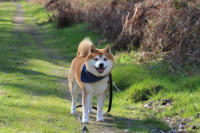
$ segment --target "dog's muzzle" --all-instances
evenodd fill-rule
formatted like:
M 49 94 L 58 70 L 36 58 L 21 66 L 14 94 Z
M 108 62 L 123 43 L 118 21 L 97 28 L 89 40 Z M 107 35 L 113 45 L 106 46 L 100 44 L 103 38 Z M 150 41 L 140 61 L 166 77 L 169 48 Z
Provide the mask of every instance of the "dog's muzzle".
M 100 73 L 103 73 L 105 69 L 104 64 L 102 63 L 98 65 L 100 66 L 97 68 L 95 66 L 96 70 Z

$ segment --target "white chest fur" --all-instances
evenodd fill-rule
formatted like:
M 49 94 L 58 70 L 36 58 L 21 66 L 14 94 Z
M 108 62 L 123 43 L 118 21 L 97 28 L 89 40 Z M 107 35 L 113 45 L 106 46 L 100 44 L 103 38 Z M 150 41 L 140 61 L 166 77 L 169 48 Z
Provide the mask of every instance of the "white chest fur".
M 85 88 L 87 92 L 93 95 L 96 95 L 104 93 L 107 88 L 108 88 L 108 84 L 109 76 L 106 77 L 99 81 L 92 83 L 84 83 Z

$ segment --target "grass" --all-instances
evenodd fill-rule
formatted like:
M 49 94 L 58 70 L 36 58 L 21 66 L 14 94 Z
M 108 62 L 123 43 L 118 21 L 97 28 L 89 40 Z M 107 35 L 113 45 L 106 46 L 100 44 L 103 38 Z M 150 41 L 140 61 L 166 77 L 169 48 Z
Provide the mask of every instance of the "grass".
M 0 70 L 0 132 L 4 133 L 17 132 L 42 132 L 46 133 L 55 132 L 80 132 L 80 125 L 75 117 L 70 115 L 69 111 L 70 109 L 70 102 L 65 99 L 65 95 L 66 87 L 62 86 L 58 81 L 63 80 L 67 80 L 65 76 L 61 73 L 52 71 L 53 70 L 60 70 L 64 69 L 64 66 L 58 65 L 52 62 L 55 60 L 49 58 L 49 55 L 42 51 L 41 46 L 37 45 L 36 41 L 31 35 L 24 31 L 18 33 L 14 33 L 15 29 L 14 28 L 15 24 L 13 20 L 14 15 L 16 10 L 16 4 L 9 2 L 2 2 L 0 5 L 0 31 L 2 32 L 0 35 L 0 63 L 1 61 Z M 27 20 L 30 18 L 26 16 Z M 68 124 L 72 122 L 74 124 Z
M 122 89 L 122 92 L 116 94 L 115 99 L 117 99 L 120 105 L 126 108 L 130 108 L 131 106 L 135 106 L 131 113 L 133 115 L 137 115 L 136 118 L 154 118 L 160 120 L 165 120 L 168 118 L 172 119 L 172 121 L 176 123 L 176 120 L 181 119 L 191 120 L 187 121 L 187 125 L 185 128 L 190 131 L 197 132 L 198 130 L 191 129 L 193 125 L 199 126 L 200 119 L 196 116 L 200 111 L 200 100 L 199 96 L 200 92 L 200 75 L 198 71 L 194 74 L 195 73 L 191 74 L 182 69 L 183 70 L 178 70 L 173 73 L 170 69 L 170 65 L 165 62 L 158 62 L 158 61 L 140 64 L 137 64 L 130 61 L 126 61 L 126 63 L 121 63 L 119 59 L 117 59 L 118 63 L 115 66 L 113 73 L 113 79 L 117 86 Z M 166 100 L 164 99 L 169 99 L 173 100 L 173 105 L 165 107 L 161 106 L 162 100 Z M 146 103 L 150 102 L 153 101 L 153 109 L 148 110 L 142 106 Z M 122 58 L 120 57 L 116 56 L 118 58 Z
M 56 23 L 48 23 L 48 13 L 42 7 L 23 1 L 19 1 L 23 8 L 25 19 L 27 24 L 39 29 L 38 37 L 34 37 L 33 35 L 26 32 L 21 32 L 17 34 L 13 33 L 15 24 L 12 20 L 16 10 L 15 4 L 7 2 L 0 3 L 0 63 L 1 61 L 0 70 L 0 132 L 62 132 L 80 132 L 81 127 L 76 118 L 70 115 L 70 101 L 66 99 L 66 91 L 67 87 L 61 83 L 66 80 L 66 74 L 72 59 L 76 54 L 78 44 L 86 35 L 94 41 L 98 39 L 98 35 L 88 30 L 86 24 L 79 24 L 61 30 L 56 29 Z M 137 63 L 136 55 L 134 51 L 132 54 L 118 53 L 115 54 L 115 66 L 112 73 L 114 82 L 121 90 L 120 92 L 114 91 L 113 107 L 110 115 L 114 120 L 113 125 L 120 129 L 128 128 L 133 132 L 141 132 L 147 133 L 154 129 L 163 129 L 167 130 L 171 128 L 164 122 L 168 117 L 172 119 L 178 118 L 193 119 L 186 124 L 192 125 L 186 128 L 192 131 L 191 126 L 195 125 L 199 127 L 200 119 L 194 116 L 200 112 L 200 100 L 199 96 L 200 92 L 200 76 L 198 73 L 190 75 L 182 72 L 170 72 L 168 63 L 164 63 L 159 61 L 144 63 Z M 164 107 L 160 105 L 163 99 L 173 99 L 173 105 Z M 149 110 L 143 107 L 144 104 L 153 101 L 153 108 Z M 105 109 L 106 111 L 106 106 L 108 102 L 106 102 Z M 198 132 L 198 130 L 192 130 Z

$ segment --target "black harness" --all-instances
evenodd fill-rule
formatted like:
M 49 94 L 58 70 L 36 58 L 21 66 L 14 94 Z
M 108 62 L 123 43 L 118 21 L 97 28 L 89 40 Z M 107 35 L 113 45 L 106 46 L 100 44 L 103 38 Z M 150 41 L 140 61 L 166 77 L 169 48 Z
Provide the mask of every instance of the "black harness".
M 110 88 L 109 91 L 110 92 L 109 97 L 109 103 L 107 112 L 110 112 L 111 111 L 112 103 L 113 92 L 112 91 L 112 74 L 110 74 L 109 77 Z

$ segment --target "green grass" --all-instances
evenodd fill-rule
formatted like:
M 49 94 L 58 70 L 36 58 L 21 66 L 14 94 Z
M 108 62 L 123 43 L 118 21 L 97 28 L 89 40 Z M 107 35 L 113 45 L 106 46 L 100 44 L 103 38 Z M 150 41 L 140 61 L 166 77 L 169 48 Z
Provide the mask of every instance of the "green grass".
M 189 119 L 193 121 L 187 121 L 186 129 L 192 131 L 197 132 L 198 128 L 196 131 L 190 128 L 194 125 L 200 127 L 199 123 L 200 119 L 195 116 L 200 112 L 200 96 L 200 76 L 199 71 L 195 71 L 197 72 L 192 74 L 183 69 L 172 72 L 168 63 L 160 61 L 150 62 L 141 64 L 133 63 L 135 61 L 126 61 L 126 63 L 122 63 L 120 57 L 116 56 L 118 62 L 115 65 L 113 72 L 113 80 L 119 88 L 121 88 L 122 92 L 116 93 L 115 98 L 119 103 L 120 107 L 118 107 L 118 110 L 123 110 L 120 108 L 130 108 L 134 106 L 129 115 L 123 114 L 128 117 L 130 114 L 135 115 L 135 118 L 150 118 L 150 121 L 147 123 L 151 123 L 153 119 L 164 120 L 168 117 L 175 121 L 175 118 L 180 119 Z M 161 107 L 162 100 L 166 99 L 173 99 L 173 104 L 168 107 Z M 143 107 L 144 104 L 149 102 L 153 100 L 153 109 L 148 110 Z
M 35 39 L 32 35 L 26 32 L 22 32 L 18 34 L 13 33 L 14 27 L 13 16 L 17 7 L 13 3 L 5 2 L 0 4 L 0 70 L 0 132 L 60 132 L 80 132 L 81 127 L 76 118 L 69 113 L 70 109 L 70 101 L 66 99 L 66 89 L 69 88 L 61 83 L 66 80 L 66 74 L 72 59 L 76 54 L 78 44 L 84 37 L 88 36 L 94 41 L 98 39 L 98 35 L 88 30 L 87 24 L 80 24 L 62 29 L 56 29 L 56 23 L 48 23 L 48 16 L 52 13 L 47 13 L 44 9 L 37 5 L 20 0 L 20 4 L 22 4 L 25 18 L 27 24 L 31 25 L 40 30 L 39 38 Z M 137 51 L 130 54 L 118 53 L 115 54 L 115 65 L 112 73 L 114 83 L 122 90 L 119 92 L 115 91 L 112 110 L 110 114 L 114 120 L 112 124 L 120 129 L 128 128 L 133 132 L 140 132 L 148 133 L 152 129 L 156 128 L 161 129 L 170 129 L 164 121 L 167 117 L 174 118 L 190 118 L 194 121 L 188 122 L 189 125 L 196 125 L 200 127 L 200 119 L 194 116 L 200 111 L 200 74 L 197 73 L 192 75 L 181 72 L 170 72 L 168 63 L 164 63 L 159 61 L 144 63 L 137 63 Z M 173 99 L 173 104 L 167 107 L 156 106 L 156 104 L 160 104 L 163 99 Z M 153 100 L 153 109 L 150 110 L 143 107 L 144 104 Z M 108 102 L 106 100 L 105 111 Z M 189 131 L 192 127 L 187 127 Z
M 76 118 L 70 115 L 70 102 L 65 99 L 66 89 L 67 87 L 62 86 L 58 81 L 67 80 L 65 76 L 61 73 L 59 73 L 59 70 L 66 71 L 63 65 L 54 64 L 55 60 L 50 58 L 47 54 L 43 52 L 40 45 L 38 45 L 35 39 L 29 34 L 25 32 L 21 32 L 17 34 L 14 33 L 14 28 L 15 24 L 13 21 L 13 17 L 16 11 L 16 7 L 14 3 L 2 2 L 4 3 L 0 3 L 0 49 L 0 63 L 1 61 L 0 70 L 0 133 L 29 132 L 41 132 L 45 133 L 56 132 L 80 132 L 81 127 Z M 54 72 L 53 69 L 58 70 L 58 72 Z M 27 15 L 25 19 L 30 19 Z

